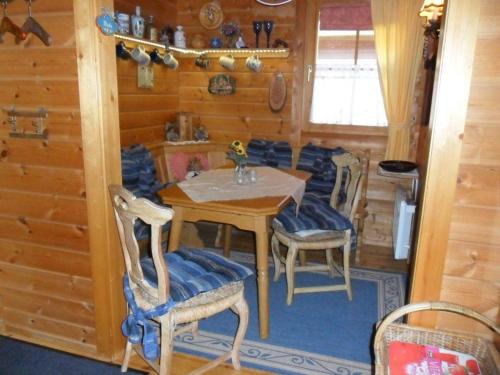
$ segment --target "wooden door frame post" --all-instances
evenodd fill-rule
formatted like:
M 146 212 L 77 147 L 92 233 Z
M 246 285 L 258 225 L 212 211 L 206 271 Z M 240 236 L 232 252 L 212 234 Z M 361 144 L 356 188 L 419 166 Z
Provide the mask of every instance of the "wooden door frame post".
M 125 312 L 125 306 L 122 291 L 123 257 L 121 253 L 112 206 L 108 191 L 108 185 L 112 183 L 121 184 L 120 142 L 116 59 L 114 49 L 114 38 L 102 35 L 96 26 L 95 20 L 97 15 L 101 13 L 103 8 L 113 9 L 113 0 L 73 0 L 75 23 L 82 137 L 88 221 L 89 245 L 92 271 L 97 353 L 98 357 L 109 360 L 115 360 L 124 347 L 124 341 L 119 327 Z
M 426 300 L 439 300 L 441 296 L 442 280 L 457 182 L 459 164 L 468 104 L 479 18 L 480 0 L 448 0 L 442 29 L 437 64 L 429 128 L 430 136 L 429 154 L 422 194 L 420 201 L 418 224 L 416 232 L 415 260 L 411 280 L 410 303 Z M 436 313 L 419 313 L 411 316 L 409 321 L 413 324 L 432 327 L 436 324 Z

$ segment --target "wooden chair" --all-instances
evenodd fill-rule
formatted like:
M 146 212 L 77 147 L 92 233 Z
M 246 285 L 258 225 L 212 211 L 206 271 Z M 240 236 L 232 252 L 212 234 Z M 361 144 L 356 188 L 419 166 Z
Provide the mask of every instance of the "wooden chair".
M 161 248 L 161 227 L 175 215 L 172 209 L 161 207 L 143 198 L 138 198 L 121 186 L 113 185 L 109 187 L 111 194 L 127 272 L 124 278 L 124 289 L 129 308 L 129 315 L 121 327 L 128 339 L 121 371 L 126 372 L 133 348 L 158 374 L 165 375 L 170 373 L 170 367 L 173 338 L 180 333 L 188 331 L 196 332 L 199 320 L 213 315 L 229 308 L 239 315 L 240 322 L 234 341 L 232 350 L 191 373 L 200 374 L 231 358 L 235 370 L 240 368 L 239 351 L 248 323 L 248 307 L 244 297 L 244 287 L 242 279 L 252 273 L 247 268 L 212 253 L 191 249 L 183 249 L 170 253 L 164 254 Z M 139 259 L 139 250 L 133 229 L 134 223 L 138 218 L 151 226 L 152 246 L 152 258 Z M 184 275 L 190 267 L 197 270 L 193 274 L 199 275 L 200 267 L 211 268 L 201 275 L 217 275 L 219 285 L 197 290 L 198 294 L 180 297 L 195 286 L 199 289 L 198 285 L 202 278 L 190 279 L 193 283 L 178 287 L 185 280 L 179 280 L 179 275 Z M 152 347 L 141 346 L 142 336 L 139 340 L 131 332 L 138 324 L 142 325 L 145 333 L 154 328 L 153 339 L 146 337 L 146 342 L 152 342 Z M 223 267 L 228 273 L 216 273 L 219 267 Z M 158 349 L 157 331 L 160 337 Z M 237 273 L 238 277 L 227 276 Z
M 294 233 L 287 232 L 283 225 L 274 219 L 273 224 L 274 232 L 271 241 L 271 245 L 275 268 L 274 281 L 278 280 L 282 272 L 286 271 L 287 283 L 287 305 L 292 304 L 293 294 L 300 293 L 346 290 L 349 300 L 352 300 L 352 295 L 349 268 L 349 263 L 351 248 L 351 229 L 340 231 L 325 230 L 304 236 Z M 353 222 L 363 187 L 363 177 L 361 159 L 350 153 L 332 156 L 332 160 L 337 168 L 335 185 L 331 196 L 330 205 Z M 309 287 L 295 287 L 295 272 L 325 270 L 333 277 L 335 269 L 344 276 L 344 285 L 329 285 Z M 326 250 L 327 265 L 307 265 L 303 256 L 304 263 L 296 267 L 296 261 L 299 251 L 318 250 Z M 342 174 L 346 167 L 349 172 L 344 185 L 346 200 L 339 208 L 338 199 L 342 181 Z M 333 249 L 341 247 L 343 252 L 343 272 L 338 268 L 333 259 Z M 280 252 L 280 243 L 288 247 L 286 257 L 282 256 Z

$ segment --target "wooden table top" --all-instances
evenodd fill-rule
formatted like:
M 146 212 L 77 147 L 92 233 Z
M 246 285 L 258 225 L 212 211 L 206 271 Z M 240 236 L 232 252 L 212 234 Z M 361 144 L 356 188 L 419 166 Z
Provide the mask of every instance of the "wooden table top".
M 264 197 L 249 199 L 232 200 L 222 201 L 195 202 L 176 184 L 159 191 L 158 193 L 161 198 L 163 203 L 174 206 L 176 205 L 184 207 L 217 211 L 232 212 L 236 213 L 240 212 L 243 214 L 252 216 L 271 215 L 276 215 L 281 209 L 292 197 L 280 196 Z M 311 173 L 299 170 L 280 170 L 305 181 L 311 177 Z

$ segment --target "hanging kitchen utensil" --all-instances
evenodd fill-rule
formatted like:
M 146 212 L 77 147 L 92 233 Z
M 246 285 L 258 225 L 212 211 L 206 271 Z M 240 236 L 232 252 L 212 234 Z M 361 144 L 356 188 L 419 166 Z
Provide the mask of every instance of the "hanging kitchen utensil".
M 279 72 L 274 72 L 270 85 L 269 92 L 269 103 L 270 109 L 274 112 L 280 112 L 284 106 L 286 102 L 287 92 L 286 81 L 283 73 Z
M 35 35 L 48 47 L 52 42 L 52 38 L 50 34 L 32 17 L 32 11 L 31 9 L 33 0 L 26 0 L 28 7 L 28 17 L 24 23 L 22 29 L 26 34 L 31 33 Z M 16 43 L 19 43 L 24 39 L 16 38 Z
M 27 38 L 27 33 L 21 28 L 15 24 L 13 22 L 7 15 L 7 4 L 14 0 L 0 0 L 3 7 L 3 17 L 0 23 L 0 43 L 2 43 L 4 34 L 8 32 L 14 35 L 16 39 L 23 40 Z

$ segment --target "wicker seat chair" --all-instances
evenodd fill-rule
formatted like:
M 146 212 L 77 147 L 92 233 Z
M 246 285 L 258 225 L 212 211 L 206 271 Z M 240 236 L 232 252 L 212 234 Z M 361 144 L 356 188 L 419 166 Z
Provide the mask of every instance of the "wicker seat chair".
M 349 300 L 352 300 L 352 296 L 349 267 L 352 229 L 340 230 L 318 230 L 308 235 L 303 235 L 299 233 L 288 232 L 278 220 L 273 220 L 273 227 L 274 231 L 271 241 L 271 245 L 275 268 L 274 281 L 278 280 L 282 272 L 286 271 L 287 285 L 287 305 L 292 304 L 293 294 L 303 293 L 346 290 Z M 362 164 L 359 158 L 349 152 L 344 154 L 332 156 L 332 160 L 336 167 L 336 180 L 329 205 L 335 209 L 352 223 L 354 219 L 363 186 Z M 335 269 L 344 276 L 344 285 L 328 285 L 305 287 L 295 287 L 295 272 L 325 270 L 333 277 Z M 327 264 L 310 265 L 306 263 L 296 266 L 296 260 L 299 252 L 309 250 L 325 250 Z M 343 271 L 339 269 L 333 258 L 333 248 L 342 248 L 343 254 Z M 339 194 L 342 184 L 346 195 L 346 201 L 339 205 Z M 286 257 L 282 256 L 280 252 L 280 243 L 287 247 Z M 343 171 L 348 171 L 343 183 Z M 305 256 L 301 258 L 305 261 Z
M 196 332 L 199 320 L 213 315 L 229 308 L 239 315 L 239 326 L 235 336 L 232 350 L 191 373 L 200 374 L 231 358 L 235 370 L 240 368 L 239 351 L 248 323 L 248 307 L 244 297 L 244 286 L 242 280 L 252 273 L 249 269 L 210 252 L 193 249 L 182 249 L 169 253 L 163 253 L 161 246 L 161 227 L 175 215 L 172 209 L 159 206 L 144 198 L 136 198 L 131 192 L 118 185 L 111 185 L 109 189 L 111 194 L 126 267 L 126 274 L 124 278 L 124 290 L 130 312 L 122 325 L 122 332 L 128 337 L 121 371 L 126 372 L 133 348 L 160 375 L 169 375 L 172 350 L 172 341 L 175 336 L 186 331 Z M 133 228 L 137 218 L 151 226 L 152 248 L 152 258 L 139 259 L 139 251 Z

